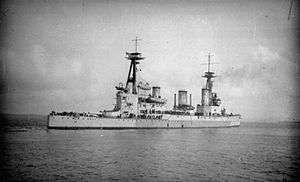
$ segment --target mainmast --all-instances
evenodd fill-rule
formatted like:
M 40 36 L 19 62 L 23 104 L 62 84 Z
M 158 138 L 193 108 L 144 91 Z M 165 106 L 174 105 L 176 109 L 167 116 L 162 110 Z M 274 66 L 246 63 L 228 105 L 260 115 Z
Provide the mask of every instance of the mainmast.
M 212 91 L 213 83 L 212 78 L 213 78 L 215 77 L 214 72 L 212 72 L 210 71 L 211 61 L 210 59 L 212 55 L 211 56 L 209 52 L 208 57 L 208 69 L 206 73 L 205 71 L 205 75 L 203 77 L 207 78 L 206 86 L 206 90 L 207 89 L 210 91 Z
M 137 51 L 138 43 L 141 39 L 138 39 L 137 37 L 133 40 L 135 43 L 135 52 L 131 53 L 126 52 L 126 56 L 125 58 L 131 61 L 128 75 L 126 85 L 126 89 L 130 91 L 130 93 L 135 94 L 137 94 L 136 74 L 136 65 L 139 64 L 139 60 L 143 60 L 145 58 L 140 55 L 142 54 Z M 130 82 L 131 84 L 131 85 L 129 84 Z
M 211 63 L 211 56 L 209 52 L 208 57 L 208 61 L 207 66 L 208 64 L 207 71 L 203 76 L 203 77 L 208 79 L 206 81 L 206 85 L 203 89 L 202 87 L 202 94 L 201 105 L 197 106 L 197 111 L 200 115 L 209 116 L 211 115 L 212 110 L 212 106 L 218 106 L 221 104 L 221 100 L 218 98 L 216 93 L 212 92 L 213 82 L 212 78 L 217 77 L 213 74 L 216 74 L 210 70 L 211 68 L 210 69 L 211 64 L 215 64 L 213 63 Z

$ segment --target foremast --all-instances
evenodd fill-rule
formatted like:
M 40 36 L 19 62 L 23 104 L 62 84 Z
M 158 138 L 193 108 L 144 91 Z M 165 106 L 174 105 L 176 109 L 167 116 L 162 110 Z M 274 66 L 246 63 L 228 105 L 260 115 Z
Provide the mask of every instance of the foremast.
M 121 82 L 116 88 L 118 90 L 116 94 L 116 103 L 115 108 L 111 111 L 106 112 L 107 117 L 109 115 L 113 116 L 114 115 L 121 117 L 144 117 L 148 114 L 162 113 L 157 111 L 162 109 L 162 106 L 166 104 L 166 99 L 160 97 L 160 87 L 156 86 L 152 86 L 152 94 L 151 92 L 151 88 L 147 82 L 138 81 L 137 74 L 138 69 L 137 66 L 140 62 L 140 61 L 146 59 L 142 55 L 137 49 L 138 43 L 141 39 L 136 38 L 133 40 L 135 44 L 135 52 L 126 52 L 126 59 L 130 61 L 130 64 L 127 78 L 125 88 Z
M 136 75 L 137 69 L 136 65 L 140 63 L 139 61 L 145 59 L 137 50 L 137 45 L 139 40 L 142 40 L 137 38 L 133 40 L 135 43 L 135 52 L 129 53 L 130 52 L 126 52 L 126 57 L 124 57 L 128 60 L 130 60 L 130 65 L 127 79 L 126 83 L 126 87 L 125 87 L 129 93 L 136 94 L 137 94 L 137 77 Z

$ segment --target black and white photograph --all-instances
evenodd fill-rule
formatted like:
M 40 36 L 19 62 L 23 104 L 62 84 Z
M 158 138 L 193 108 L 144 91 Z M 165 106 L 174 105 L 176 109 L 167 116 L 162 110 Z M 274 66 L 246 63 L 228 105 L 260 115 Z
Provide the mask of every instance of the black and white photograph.
M 0 3 L 0 181 L 154 181 L 192 181 L 297 181 L 300 177 L 300 122 L 299 21 L 299 1 L 295 0 L 88 0 L 5 0 Z

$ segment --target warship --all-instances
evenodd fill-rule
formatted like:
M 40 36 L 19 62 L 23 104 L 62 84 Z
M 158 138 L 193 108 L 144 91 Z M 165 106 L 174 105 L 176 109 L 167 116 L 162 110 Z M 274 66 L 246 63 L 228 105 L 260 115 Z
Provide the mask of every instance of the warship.
M 50 129 L 143 129 L 166 128 L 186 128 L 235 127 L 240 126 L 241 114 L 228 114 L 225 108 L 221 106 L 221 100 L 213 90 L 213 80 L 216 76 L 210 69 L 211 64 L 210 60 L 211 54 L 208 55 L 208 69 L 203 76 L 206 80 L 206 84 L 201 90 L 201 102 L 195 106 L 192 105 L 192 95 L 189 93 L 189 104 L 188 101 L 188 94 L 186 90 L 178 90 L 178 98 L 174 93 L 174 105 L 172 109 L 166 109 L 167 99 L 162 97 L 160 93 L 162 87 L 156 86 L 150 86 L 149 82 L 141 81 L 138 77 L 138 64 L 145 59 L 140 52 L 137 51 L 137 42 L 139 39 L 135 38 L 135 52 L 126 52 L 126 58 L 130 63 L 126 84 L 121 83 L 115 87 L 116 91 L 116 102 L 114 108 L 110 110 L 103 110 L 96 113 L 58 112 L 52 111 L 48 116 L 47 127 Z

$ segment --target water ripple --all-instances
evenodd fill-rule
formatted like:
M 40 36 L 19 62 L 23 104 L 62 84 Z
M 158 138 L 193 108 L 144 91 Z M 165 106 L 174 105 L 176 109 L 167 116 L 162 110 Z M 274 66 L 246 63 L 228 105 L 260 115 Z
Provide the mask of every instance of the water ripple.
M 276 128 L 276 124 L 257 124 L 245 123 L 240 128 L 214 129 L 154 130 L 81 130 L 72 131 L 54 130 L 47 130 L 42 127 L 31 127 L 26 126 L 24 132 L 22 127 L 15 127 L 5 133 L 3 154 L 5 163 L 3 169 L 6 175 L 5 179 L 15 181 L 50 181 L 54 180 L 67 181 L 200 181 L 273 181 L 292 180 L 296 178 L 296 173 L 299 169 L 298 155 L 297 151 L 299 147 L 296 134 L 300 127 L 289 124 L 284 125 L 280 123 Z

